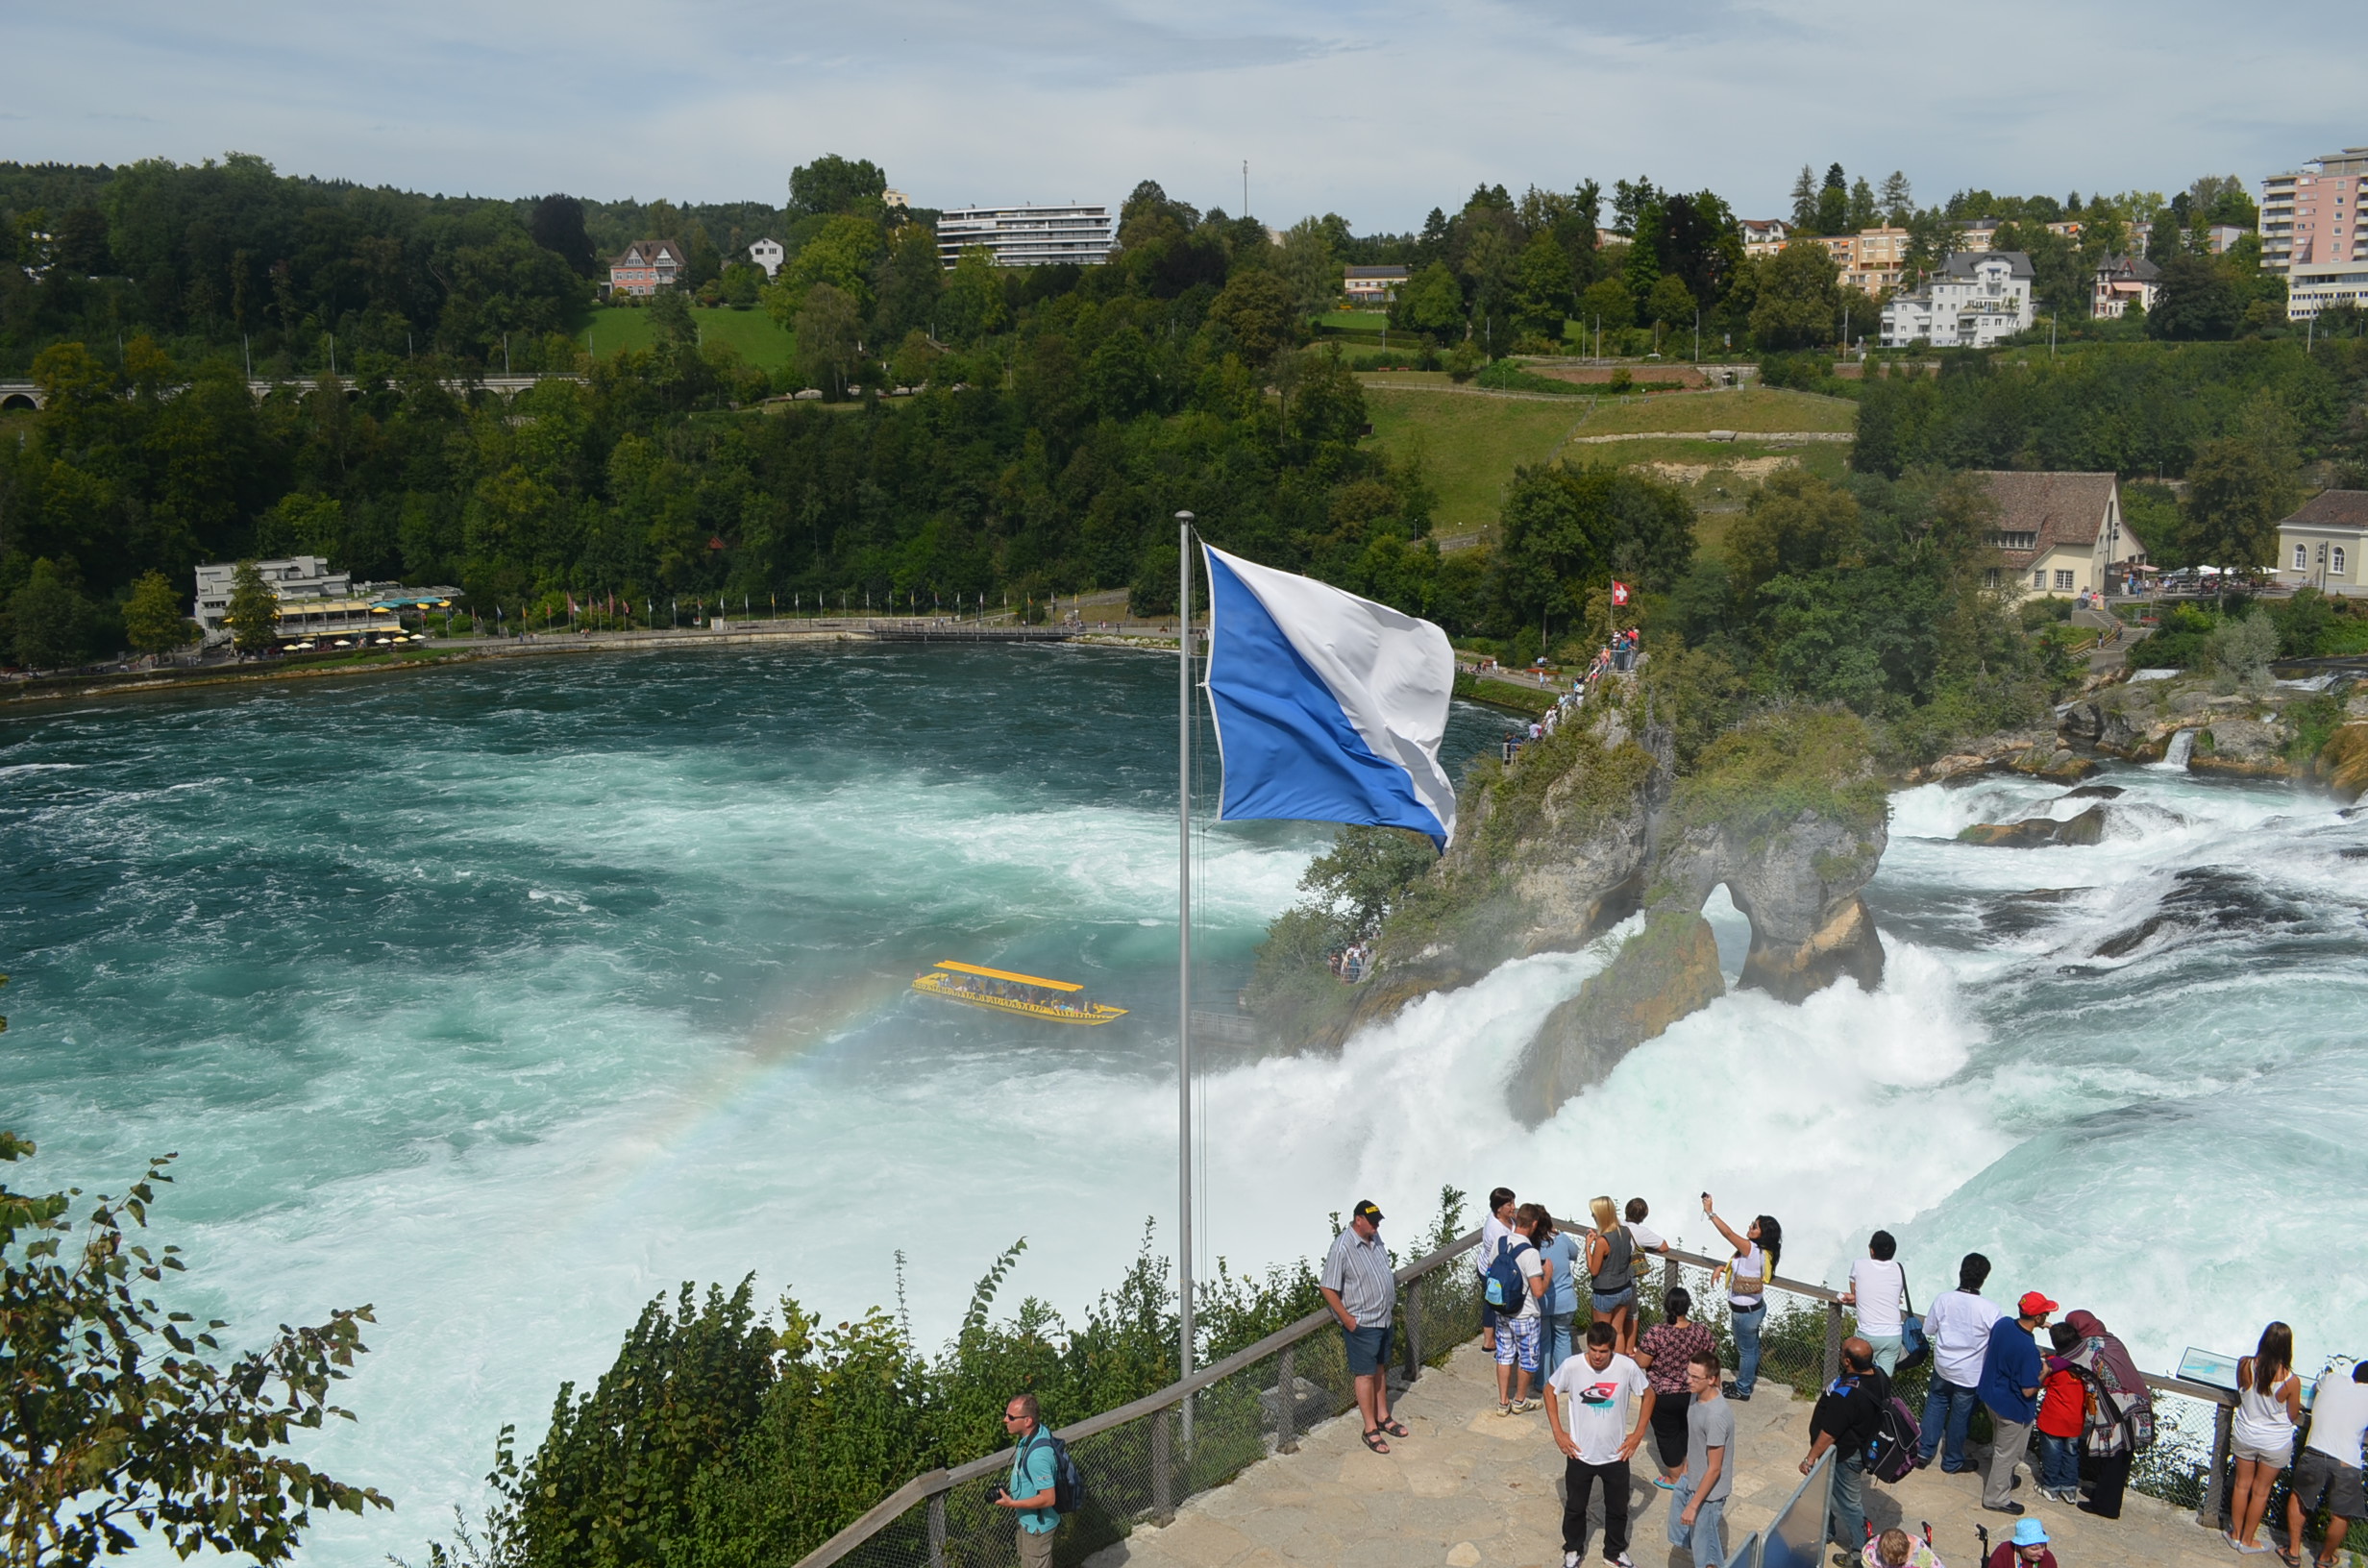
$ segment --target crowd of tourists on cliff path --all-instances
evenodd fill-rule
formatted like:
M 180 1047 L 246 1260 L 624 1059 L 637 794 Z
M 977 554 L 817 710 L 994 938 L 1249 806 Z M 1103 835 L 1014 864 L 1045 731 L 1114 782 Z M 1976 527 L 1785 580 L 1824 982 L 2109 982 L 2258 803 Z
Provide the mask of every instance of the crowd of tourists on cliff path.
M 1702 1213 L 1732 1251 L 1712 1285 L 1725 1299 L 1734 1367 L 1689 1289 L 1663 1289 L 1656 1322 L 1640 1328 L 1651 1258 L 1669 1253 L 1643 1199 L 1593 1198 L 1588 1223 L 1566 1222 L 1501 1187 L 1492 1191 L 1474 1262 L 1483 1302 L 1482 1346 L 1495 1363 L 1499 1419 L 1543 1409 L 1547 1431 L 1564 1458 L 1563 1568 L 1583 1568 L 1600 1492 L 1599 1556 L 1613 1568 L 1630 1568 L 1631 1461 L 1649 1439 L 1650 1487 L 1668 1493 L 1665 1534 L 1698 1568 L 1725 1568 L 1723 1516 L 1740 1461 L 1736 1409 L 1756 1395 L 1765 1315 L 1785 1246 L 1781 1222 L 1764 1213 L 1738 1229 L 1703 1192 Z M 1805 1478 L 1832 1458 L 1826 1531 L 1835 1568 L 1945 1568 L 1929 1535 L 1868 1526 L 1865 1486 L 1936 1466 L 1943 1473 L 1978 1475 L 1982 1509 L 2010 1517 L 2010 1529 L 1993 1550 L 1984 1531 L 1982 1568 L 2059 1568 L 2046 1524 L 2013 1497 L 2028 1468 L 2035 1499 L 2110 1520 L 2120 1517 L 2133 1463 L 2155 1440 L 2153 1396 L 2127 1348 L 2092 1311 L 2067 1311 L 2036 1288 L 2007 1302 L 1985 1294 L 1992 1264 L 1977 1252 L 1960 1261 L 1955 1288 L 1934 1295 L 1919 1313 L 1893 1236 L 1876 1230 L 1838 1297 L 1857 1322 L 1840 1348 L 1840 1373 L 1817 1394 L 1798 1469 Z M 2237 1367 L 2228 1547 L 2240 1556 L 2273 1553 L 2299 1568 L 2308 1521 L 2328 1516 L 2314 1568 L 2336 1568 L 2351 1522 L 2364 1518 L 2362 1443 L 2368 1435 L 2368 1362 L 2330 1365 L 2306 1409 L 2290 1328 L 2273 1321 Z M 1396 1285 L 1376 1204 L 1360 1200 L 1320 1267 L 1319 1290 L 1341 1329 L 1365 1448 L 1381 1456 L 1415 1433 L 1391 1411 L 1389 1381 Z M 1017 1513 L 1021 1568 L 1048 1568 L 1052 1532 L 1081 1482 L 1059 1440 L 1041 1431 L 1033 1395 L 1017 1396 L 1004 1412 L 1014 1443 L 1011 1470 L 995 1502 Z M 1920 1414 L 1893 1391 L 1894 1374 L 1930 1362 Z M 2282 1548 L 2259 1537 L 2280 1477 L 2288 1480 Z M 1978 1459 L 1968 1437 L 1974 1408 L 1985 1410 L 1992 1437 Z
M 1559 698 L 1555 703 L 1522 728 L 1506 730 L 1501 747 L 1502 761 L 1510 767 L 1523 747 L 1552 736 L 1562 724 L 1576 716 L 1609 674 L 1632 673 L 1641 660 L 1641 631 L 1632 629 L 1616 633 L 1597 653 L 1585 674 L 1573 681 L 1572 690 Z

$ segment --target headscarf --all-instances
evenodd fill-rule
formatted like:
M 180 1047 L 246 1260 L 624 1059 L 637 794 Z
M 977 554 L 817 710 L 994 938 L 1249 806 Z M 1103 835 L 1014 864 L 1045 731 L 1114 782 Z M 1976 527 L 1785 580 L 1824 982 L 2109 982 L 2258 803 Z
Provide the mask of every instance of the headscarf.
M 2091 1379 L 2101 1397 L 2092 1406 L 2084 1433 L 2084 1445 L 2090 1454 L 2108 1456 L 2144 1449 L 2152 1445 L 2154 1427 L 2150 1391 L 2125 1347 L 2093 1313 L 2076 1310 L 2064 1319 L 2082 1337 L 2082 1344 L 2066 1360 Z M 2117 1420 L 2107 1412 L 2117 1411 Z
M 2074 1310 L 2064 1319 L 2093 1349 L 2092 1363 L 2101 1365 L 2125 1410 L 2139 1408 L 2151 1409 L 2151 1391 L 2123 1342 L 2109 1332 L 2100 1319 L 2086 1310 Z

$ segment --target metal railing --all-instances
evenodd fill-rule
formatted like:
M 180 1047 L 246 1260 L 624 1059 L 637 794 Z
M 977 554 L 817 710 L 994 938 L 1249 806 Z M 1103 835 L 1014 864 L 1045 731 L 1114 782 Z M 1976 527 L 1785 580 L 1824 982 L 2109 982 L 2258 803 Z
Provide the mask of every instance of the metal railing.
M 2129 1489 L 2196 1511 L 2198 1523 L 2214 1530 L 2225 1527 L 2232 1466 L 2232 1429 L 2234 1393 L 2169 1376 L 2142 1374 L 2153 1398 L 2157 1435 L 2153 1446 L 2133 1459 Z M 1840 1349 L 1851 1318 L 1837 1290 L 1777 1276 L 1769 1281 L 1759 1374 L 1806 1394 L 1823 1387 L 1840 1373 Z M 1685 1286 L 1696 1303 L 1695 1317 L 1718 1339 L 1722 1365 L 1735 1367 L 1735 1353 L 1724 1290 L 1713 1287 L 1713 1273 L 1728 1261 L 1672 1248 L 1662 1260 L 1662 1287 Z M 1930 1382 L 1932 1360 L 1928 1357 L 1920 1366 L 1894 1379 L 1895 1391 L 1919 1412 Z M 1646 1323 L 1658 1317 L 1658 1299 L 1640 1302 Z
M 1086 1506 L 1055 1536 L 1056 1562 L 1072 1566 L 1145 1523 L 1163 1524 L 1190 1498 L 1225 1484 L 1261 1458 L 1295 1452 L 1300 1434 L 1354 1407 L 1353 1382 L 1329 1311 L 1319 1311 L 1146 1398 L 1058 1430 L 1087 1480 Z M 797 1568 L 1010 1568 L 1018 1562 L 1014 1519 L 991 1500 L 1012 1462 L 1008 1450 L 916 1477 L 802 1559 Z M 2133 1463 L 2130 1489 L 2196 1510 L 2199 1523 L 2220 1529 L 2229 1498 L 2232 1393 L 2151 1373 L 2158 1440 Z M 1471 1268 L 1451 1266 L 1479 1244 L 1476 1230 L 1399 1270 L 1394 1386 L 1408 1383 L 1479 1334 L 1479 1279 Z M 1838 1377 L 1850 1315 L 1838 1291 L 1777 1275 L 1768 1282 L 1759 1375 L 1806 1395 Z M 1783 1568 L 1818 1562 L 1833 1482 L 1829 1455 L 1769 1525 L 1731 1554 L 1732 1568 Z M 1712 1277 L 1728 1261 L 1674 1248 L 1660 1257 L 1660 1291 L 1640 1291 L 1645 1324 L 1657 1320 L 1660 1292 L 1683 1285 L 1696 1303 L 1694 1318 L 1712 1331 L 1725 1367 L 1737 1365 L 1725 1293 Z M 1930 1377 L 1930 1360 L 1894 1380 L 1899 1396 L 1919 1409 Z
M 1056 1561 L 1073 1565 L 1144 1523 L 1166 1523 L 1189 1498 L 1224 1484 L 1261 1458 L 1295 1451 L 1299 1434 L 1355 1407 L 1353 1382 L 1332 1314 L 1320 1311 L 1146 1398 L 1057 1430 L 1087 1482 L 1084 1507 L 1055 1535 Z M 930 1471 L 900 1487 L 802 1559 L 797 1568 L 1007 1568 L 1018 1561 L 1014 1517 L 991 1500 L 1012 1464 L 1006 1449 L 950 1469 Z M 1399 1286 L 1393 1383 L 1413 1381 L 1480 1331 L 1479 1279 L 1470 1268 L 1452 1266 L 1479 1243 L 1475 1230 L 1394 1274 Z

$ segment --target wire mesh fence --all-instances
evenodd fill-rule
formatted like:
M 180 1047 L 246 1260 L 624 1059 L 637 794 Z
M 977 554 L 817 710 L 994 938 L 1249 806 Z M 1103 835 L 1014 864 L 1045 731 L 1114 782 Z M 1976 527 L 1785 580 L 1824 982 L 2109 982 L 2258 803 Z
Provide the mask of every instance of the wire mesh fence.
M 2210 1397 L 2210 1390 L 2171 1386 L 2170 1380 L 2152 1380 L 2157 1436 L 2151 1448 L 2133 1458 L 2129 1489 L 2199 1513 L 2225 1507 L 2231 1464 L 2223 1427 L 2232 1396 Z M 1831 1291 L 1772 1283 L 1762 1329 L 1759 1378 L 1811 1398 L 1836 1375 L 1839 1343 L 1858 1331 L 1855 1316 Z M 1722 1364 L 1732 1376 L 1738 1359 L 1727 1294 L 1713 1260 L 1674 1252 L 1658 1262 L 1640 1291 L 1642 1326 L 1664 1320 L 1666 1290 L 1683 1286 L 1691 1297 L 1692 1318 L 1713 1331 Z M 1920 1413 L 1933 1377 L 1930 1356 L 1893 1376 L 1894 1392 Z M 1991 1435 L 1988 1414 L 1976 1403 L 1968 1442 L 1986 1443 Z M 2282 1517 L 2286 1482 L 2282 1477 L 2270 1507 L 2273 1516 Z
M 1193 1497 L 1227 1483 L 1263 1458 L 1291 1451 L 1311 1428 L 1355 1409 L 1344 1340 L 1320 1312 L 1176 1386 L 1067 1429 L 1062 1434 L 1088 1483 L 1084 1506 L 1065 1519 L 1053 1541 L 1057 1568 L 1072 1568 L 1146 1522 L 1164 1522 Z M 1007 1453 L 917 1480 L 804 1560 L 800 1568 L 1017 1568 L 1016 1518 L 994 1501 L 1009 1476 Z M 2132 1463 L 2130 1489 L 2206 1515 L 2217 1514 L 2228 1494 L 2227 1397 L 2203 1386 L 2153 1378 L 2157 1440 Z M 1391 1382 L 1401 1386 L 1479 1335 L 1482 1316 L 1475 1233 L 1400 1271 Z M 1857 1325 L 1835 1292 L 1798 1281 L 1771 1282 L 1761 1330 L 1759 1378 L 1799 1397 L 1812 1397 L 1838 1373 L 1840 1343 Z M 1718 1260 L 1673 1251 L 1639 1276 L 1640 1331 L 1664 1319 L 1670 1288 L 1688 1291 L 1692 1319 L 1710 1330 L 1730 1374 L 1738 1364 L 1734 1322 Z M 1812 1508 L 1805 1485 L 1785 1514 L 1798 1529 L 1772 1527 L 1753 1542 L 1766 1560 L 1797 1552 L 1796 1534 L 1824 1528 L 1822 1492 Z M 1930 1358 L 1894 1377 L 1895 1392 L 1919 1410 L 1932 1378 Z M 1970 1441 L 1988 1441 L 1987 1414 L 1977 1406 Z M 2282 1508 L 2283 1481 L 2271 1511 Z
M 1145 1522 L 1163 1522 L 1190 1498 L 1225 1484 L 1261 1458 L 1293 1449 L 1310 1428 L 1355 1409 L 1355 1393 L 1344 1338 L 1320 1312 L 1169 1390 L 1066 1429 L 1061 1434 L 1087 1483 L 1082 1507 L 1065 1517 L 1052 1541 L 1057 1568 L 1071 1568 Z M 916 1481 L 807 1558 L 802 1568 L 842 1563 L 857 1568 L 1017 1568 L 1017 1518 L 994 1500 L 1009 1481 L 1009 1452 Z M 1392 1383 L 1401 1385 L 1479 1334 L 1479 1281 L 1467 1257 L 1479 1238 L 1476 1232 L 1399 1272 Z

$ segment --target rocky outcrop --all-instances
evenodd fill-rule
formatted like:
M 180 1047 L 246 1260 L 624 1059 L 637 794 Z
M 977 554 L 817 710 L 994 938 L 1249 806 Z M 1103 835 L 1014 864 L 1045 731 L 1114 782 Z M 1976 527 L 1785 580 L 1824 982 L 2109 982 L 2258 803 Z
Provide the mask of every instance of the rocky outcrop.
M 2061 745 L 2041 745 L 2034 747 L 2008 759 L 2005 766 L 2011 771 L 2058 782 L 2073 782 L 2093 774 L 2098 765 Z
M 2100 844 L 2106 821 L 2106 807 L 2100 804 L 2065 821 L 2035 817 L 2009 824 L 1980 823 L 1963 828 L 1957 836 L 1959 842 L 1997 847 L 2027 848 L 2060 845 L 2072 845 Z
M 1610 1071 L 1626 1052 L 1725 992 L 1703 903 L 1722 884 L 1753 928 L 1741 981 L 1792 1002 L 1845 977 L 1872 990 L 1883 974 L 1884 949 L 1861 895 L 1886 846 L 1886 801 L 1863 723 L 1845 713 L 1792 713 L 1758 720 L 1711 741 L 1682 778 L 1670 731 L 1652 723 L 1648 700 L 1632 690 L 1525 749 L 1511 767 L 1484 761 L 1466 782 L 1456 844 L 1394 907 L 1375 943 L 1376 968 L 1344 1005 L 1297 1022 L 1312 1044 L 1337 1044 L 1361 1026 L 1392 1017 L 1418 996 L 1473 983 L 1509 959 L 1581 947 L 1643 909 L 1645 926 L 1578 995 L 1555 1010 L 1525 1048 L 1510 1088 L 1515 1113 L 1533 1124 Z
M 1589 979 L 1576 996 L 1559 1005 L 1542 1024 L 1532 1049 L 1523 1057 L 1508 1092 L 1517 1113 L 1534 1122 L 1588 1086 L 1602 1080 L 1628 1051 L 1725 993 L 1714 936 L 1708 921 L 1697 915 L 1669 909 L 1649 917 L 1644 930 L 1625 943 L 1609 968 Z
M 1641 908 L 1653 853 L 1654 821 L 1669 792 L 1675 763 L 1666 732 L 1631 733 L 1623 714 L 1609 706 L 1585 726 L 1571 724 L 1525 749 L 1511 770 L 1484 763 L 1466 791 L 1456 842 L 1393 918 L 1376 944 L 1376 973 L 1357 989 L 1356 1000 L 1316 1042 L 1336 1044 L 1361 1025 L 1390 1017 L 1418 996 L 1470 984 L 1510 959 L 1581 947 Z
M 2248 777 L 2286 777 L 2291 772 L 2283 752 L 2287 738 L 2283 724 L 2240 718 L 2216 718 L 2199 732 L 2188 762 L 2188 772 Z
M 2368 723 L 2353 723 L 2338 728 L 2322 748 L 2314 763 L 2313 772 L 2340 800 L 2347 804 L 2356 801 L 2368 789 Z
M 2062 717 L 2057 732 L 2066 747 L 2126 758 L 2151 741 L 2150 726 L 2142 718 L 2133 718 L 2131 702 L 2100 698 L 2071 704 Z
M 1859 894 L 1875 870 L 1888 839 L 1881 818 L 1868 821 L 1805 808 L 1775 823 L 1714 821 L 1684 829 L 1661 858 L 1657 876 L 1668 889 L 1665 904 L 1698 911 L 1717 887 L 1726 886 L 1734 905 L 1751 920 L 1752 941 L 1739 983 L 1795 1002 L 1846 975 L 1871 990 L 1880 981 L 1884 953 Z
M 1886 803 L 1872 774 L 1863 726 L 1846 716 L 1815 714 L 1771 719 L 1731 732 L 1705 749 L 1690 776 L 1675 779 L 1665 740 L 1651 743 L 1655 776 L 1639 790 L 1644 840 L 1623 839 L 1625 855 L 1603 863 L 1587 908 L 1604 924 L 1634 910 L 1621 905 L 1632 887 L 1644 889 L 1646 924 L 1578 994 L 1548 1017 L 1526 1048 L 1508 1090 L 1512 1108 L 1524 1121 L 1542 1121 L 1572 1094 L 1606 1076 L 1626 1052 L 1723 993 L 1714 943 L 1699 911 L 1721 885 L 1751 924 L 1751 942 L 1739 982 L 1793 1003 L 1845 976 L 1871 990 L 1883 973 L 1883 945 L 1860 895 L 1887 846 Z M 1616 869 L 1625 877 L 1606 890 L 1600 878 Z

